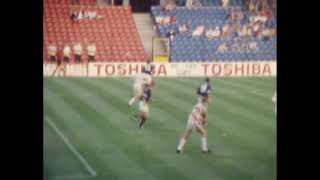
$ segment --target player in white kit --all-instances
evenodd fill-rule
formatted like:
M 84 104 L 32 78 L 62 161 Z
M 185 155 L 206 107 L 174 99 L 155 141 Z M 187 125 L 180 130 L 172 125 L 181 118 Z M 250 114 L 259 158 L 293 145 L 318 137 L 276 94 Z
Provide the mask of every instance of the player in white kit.
M 128 105 L 131 106 L 132 106 L 134 102 L 140 98 L 143 94 L 144 83 L 143 76 L 140 74 L 139 74 L 134 78 L 133 87 L 133 95 L 131 99 L 129 100 Z
M 206 123 L 207 125 L 207 116 L 208 100 L 208 96 L 203 96 L 202 101 L 197 104 L 194 107 L 192 111 L 189 115 L 189 118 L 187 122 L 187 126 L 185 130 L 184 134 L 179 143 L 176 152 L 180 154 L 183 150 L 186 143 L 192 132 L 192 130 L 197 130 L 201 137 L 201 148 L 203 153 L 208 153 L 209 151 L 207 147 L 207 143 L 206 138 L 207 134 L 205 128 Z

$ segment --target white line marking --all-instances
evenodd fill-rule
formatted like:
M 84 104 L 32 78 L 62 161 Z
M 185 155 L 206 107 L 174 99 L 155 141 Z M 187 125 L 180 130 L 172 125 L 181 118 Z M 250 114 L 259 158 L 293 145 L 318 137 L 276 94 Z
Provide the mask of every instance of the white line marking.
M 57 179 L 76 179 L 89 178 L 93 178 L 97 176 L 85 176 L 77 175 L 79 176 L 76 175 L 74 176 L 59 176 L 54 178 Z
M 81 162 L 87 169 L 91 176 L 93 177 L 97 176 L 97 174 L 91 167 L 87 162 L 81 155 L 74 147 L 70 142 L 56 126 L 51 119 L 47 116 L 45 116 L 45 119 L 47 123 L 51 126 L 62 139 L 65 143 L 67 146 L 71 151 Z

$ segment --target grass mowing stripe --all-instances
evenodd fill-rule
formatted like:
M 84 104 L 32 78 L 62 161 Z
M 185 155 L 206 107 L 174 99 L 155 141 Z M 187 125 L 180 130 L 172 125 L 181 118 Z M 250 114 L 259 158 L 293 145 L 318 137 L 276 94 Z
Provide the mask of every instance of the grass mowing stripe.
M 97 84 L 95 85 L 98 86 L 96 89 L 89 89 L 92 91 L 96 92 L 100 90 L 101 89 L 105 90 L 103 91 L 102 92 L 108 93 L 105 91 L 112 91 L 111 92 L 111 93 L 114 91 L 109 88 L 108 89 L 109 90 L 106 90 L 106 88 L 101 87 L 101 85 Z M 167 152 L 169 152 L 167 151 L 174 153 L 175 146 L 171 146 L 172 145 L 176 145 L 177 142 L 173 142 L 168 144 L 169 146 L 168 146 L 169 148 L 164 150 Z M 89 81 L 91 82 L 88 84 L 82 84 L 82 86 L 90 88 L 91 86 L 95 84 L 93 81 Z M 163 142 L 160 142 L 160 139 L 168 139 L 168 137 L 163 137 L 164 138 L 159 138 L 159 141 L 158 139 L 157 144 L 161 144 L 161 146 L 163 146 Z M 204 170 L 207 168 L 203 167 L 200 169 Z M 157 130 L 155 129 L 151 132 L 155 132 Z M 198 166 L 201 166 L 201 164 L 198 164 Z M 192 176 L 195 177 L 196 177 L 196 173 L 195 175 Z M 161 134 L 162 137 L 164 134 Z M 171 162 L 171 164 L 173 163 L 175 162 Z M 209 170 L 206 171 L 209 172 Z M 87 80 L 86 82 L 88 83 Z M 102 83 L 105 84 L 107 83 Z M 100 97 L 103 98 L 105 97 Z M 153 121 L 156 122 L 158 121 Z M 159 125 L 161 125 L 160 123 Z M 158 132 L 157 134 L 159 134 Z
M 254 134 L 255 139 L 256 138 L 258 137 L 257 134 L 257 133 L 260 134 L 262 133 L 260 132 L 263 132 L 265 128 L 261 128 L 257 130 L 254 129 L 257 129 L 254 127 L 252 128 L 249 129 L 249 131 L 250 131 L 255 130 L 256 134 Z M 173 110 L 175 109 L 168 109 L 167 112 L 172 113 L 173 116 L 178 112 Z M 249 126 L 250 127 L 253 125 L 249 122 L 249 123 L 244 126 L 243 125 L 244 129 Z M 261 139 L 256 142 L 263 142 L 263 140 Z M 188 110 L 187 110 L 186 113 L 185 113 L 186 115 L 190 113 L 188 112 L 187 111 L 190 111 Z M 181 118 L 184 120 L 187 119 L 187 115 L 185 118 Z M 245 130 L 244 133 L 246 134 L 248 130 Z M 264 137 L 263 139 L 265 139 L 265 137 L 266 136 L 260 136 L 260 137 Z M 157 92 L 159 93 L 163 92 L 161 91 Z M 186 104 L 191 104 L 189 103 L 183 103 Z M 159 108 L 162 109 L 163 109 L 163 107 Z M 118 81 L 116 82 L 120 84 Z M 119 89 L 123 89 L 125 88 L 121 88 Z M 168 104 L 172 104 L 174 103 L 170 103 Z M 180 105 L 183 106 L 183 105 L 184 104 Z M 171 89 L 170 91 L 172 91 Z M 170 99 L 172 99 L 171 97 Z M 241 134 L 240 132 L 239 134 Z M 175 103 L 176 105 L 176 102 Z
M 245 94 L 244 95 L 245 91 L 238 91 L 234 90 L 234 88 L 225 87 L 223 83 L 223 85 L 219 85 L 219 83 L 214 82 L 213 84 L 215 89 L 213 95 L 214 93 L 213 97 L 215 97 L 216 92 L 222 93 L 225 95 L 235 95 L 231 97 L 234 98 L 241 100 L 239 101 L 244 101 L 250 104 L 251 108 L 260 107 L 258 108 L 265 111 L 269 110 L 270 111 L 267 105 L 269 104 L 272 105 L 271 100 L 267 100 L 266 102 L 266 98 L 261 99 L 261 98 L 256 99 L 251 98 L 247 98 L 249 94 Z M 195 90 L 196 88 L 200 86 L 196 84 L 196 82 L 184 82 L 180 81 L 176 83 L 179 84 L 183 84 L 184 87 L 187 83 L 189 84 L 189 87 L 191 83 L 192 85 L 190 86 L 193 86 Z M 190 92 L 188 91 L 183 91 L 186 92 Z M 251 96 L 253 95 L 251 94 L 250 94 Z M 193 92 L 192 93 L 193 95 Z
M 255 165 L 258 167 L 261 164 L 257 164 L 256 161 L 252 162 L 252 159 L 245 159 L 242 157 L 220 157 L 214 156 L 214 159 L 210 158 L 201 158 L 200 161 L 208 160 L 207 161 L 207 163 L 211 162 L 210 168 L 221 171 L 225 171 L 224 172 L 216 173 L 221 177 L 225 177 L 222 179 L 229 179 L 227 180 L 235 179 L 239 180 L 240 179 L 250 179 L 254 178 L 252 176 L 257 177 L 254 179 L 263 179 L 261 175 L 259 176 L 258 174 L 265 174 L 267 178 L 271 176 L 267 173 L 270 172 L 268 169 L 264 169 L 266 170 L 260 169 L 258 172 L 256 168 L 254 168 L 254 173 L 253 171 L 251 176 L 245 173 L 241 173 L 238 168 L 238 172 L 233 172 L 232 169 L 234 169 L 235 165 L 233 164 L 242 164 L 243 167 L 243 168 L 252 167 Z M 157 135 L 160 131 L 153 133 L 149 131 L 147 135 Z M 187 120 L 181 120 L 184 121 L 181 127 L 185 127 L 185 121 Z M 191 166 L 188 166 L 184 169 L 188 171 Z M 252 165 L 249 165 L 243 166 L 245 163 L 249 163 Z M 85 97 L 85 98 L 89 98 L 93 96 L 90 95 Z M 159 104 L 163 105 L 160 100 Z M 170 136 L 174 133 L 170 132 Z M 166 136 L 162 136 L 161 139 L 162 139 Z M 128 83 L 128 87 L 132 87 L 129 85 Z M 173 119 L 177 118 L 173 116 Z M 160 148 L 163 145 L 159 145 Z M 174 158 L 172 157 L 169 155 L 170 158 Z M 124 107 L 120 107 L 118 108 L 122 108 Z M 162 133 L 160 134 L 164 134 L 166 133 Z M 153 125 L 153 122 L 152 124 L 149 125 Z M 238 155 L 237 153 L 236 156 Z M 219 160 L 218 162 L 216 161 Z
M 98 154 L 100 161 L 104 159 L 104 165 L 99 167 L 103 167 L 108 166 L 112 172 L 116 173 L 112 176 L 120 179 L 132 178 L 136 176 L 140 177 L 144 177 L 147 179 L 154 179 L 154 177 L 149 173 L 132 161 L 131 158 L 116 145 L 111 138 L 106 140 L 106 137 L 112 137 L 113 133 L 109 134 L 105 132 L 112 132 L 110 128 L 109 131 L 105 131 L 106 129 L 102 130 L 97 128 L 97 126 L 94 126 L 94 131 L 87 131 L 96 139 L 91 139 L 97 143 L 89 145 L 92 149 L 93 148 L 99 149 L 104 148 L 103 152 Z M 63 98 L 69 102 L 72 102 L 72 107 L 63 106 L 63 104 L 59 104 L 56 108 L 62 108 L 56 110 L 58 111 L 63 109 L 67 109 L 69 113 L 70 112 L 85 112 L 80 116 L 86 116 L 84 117 L 91 120 L 92 112 L 86 113 L 88 108 L 91 108 L 86 105 L 80 104 L 76 102 L 74 98 L 70 97 L 66 97 L 69 95 L 66 92 Z M 76 120 L 81 121 L 85 126 L 89 122 L 81 117 Z M 90 121 L 92 125 L 95 125 L 94 121 Z M 80 136 L 84 133 L 78 132 Z M 109 150 L 104 150 L 106 146 Z M 93 154 L 97 154 L 97 152 L 93 152 Z M 57 90 L 58 86 L 54 89 Z M 102 172 L 106 171 L 101 169 Z M 88 141 L 85 141 L 88 145 Z M 111 165 L 110 162 L 114 162 Z M 106 128 L 107 126 L 102 127 Z M 72 126 L 73 124 L 69 125 Z
M 232 98 L 227 95 L 228 96 L 219 96 L 217 95 L 214 101 L 213 108 L 211 105 L 210 109 L 213 109 L 217 106 L 221 104 L 220 102 L 219 104 L 220 98 L 221 97 L 223 97 L 225 101 L 221 100 L 222 103 L 231 102 L 233 102 L 224 106 L 225 108 L 230 109 L 242 108 L 241 105 L 243 104 L 241 104 L 238 106 L 234 107 L 234 105 L 237 103 L 232 103 L 235 101 Z M 269 126 L 270 128 L 271 124 L 266 121 L 261 121 L 259 122 L 253 121 L 254 125 L 259 127 L 264 126 Z M 181 94 L 186 97 L 192 97 L 193 95 L 186 91 L 182 91 Z M 271 113 L 270 111 L 269 116 L 272 115 L 273 118 L 272 111 Z M 255 112 L 256 116 L 261 115 L 256 113 Z M 250 114 L 252 114 L 251 111 L 247 113 Z M 170 88 L 170 85 L 166 87 L 169 88 Z M 189 100 L 185 98 L 184 98 L 184 100 Z M 260 108 L 258 107 L 254 108 L 256 109 Z M 240 116 L 243 116 L 243 114 L 240 114 Z M 170 91 L 174 91 L 173 89 Z M 218 101 L 216 104 L 216 100 Z M 190 102 L 191 101 L 187 102 L 190 103 Z M 247 111 L 247 109 L 244 110 Z M 252 124 L 252 122 L 249 123 Z M 158 82 L 161 83 L 163 82 Z M 253 119 L 252 117 L 251 119 Z M 247 119 L 246 121 L 248 121 Z
M 150 172 L 156 177 L 161 178 L 164 174 L 160 172 L 159 173 L 157 168 L 149 167 L 145 164 L 147 159 L 151 160 L 155 163 L 162 166 L 162 168 L 167 174 L 177 178 L 181 178 L 188 179 L 184 175 L 175 171 L 171 165 L 166 163 L 161 159 L 157 153 L 150 152 L 150 147 L 145 145 L 143 139 L 136 139 L 135 144 L 131 143 L 127 141 L 129 137 L 131 138 L 138 135 L 137 133 L 133 134 L 129 131 L 134 127 L 128 128 L 123 128 L 124 123 L 118 120 L 110 119 L 106 118 L 106 113 L 101 109 L 106 109 L 106 105 L 111 111 L 116 108 L 108 105 L 98 97 L 95 97 L 99 93 L 94 91 L 94 97 L 93 96 L 89 98 L 86 96 L 82 98 L 76 96 L 77 94 L 81 94 L 81 91 L 88 91 L 88 87 L 84 87 L 73 82 L 65 82 L 60 85 L 64 84 L 65 90 L 68 94 L 68 97 L 72 97 L 73 101 L 80 106 L 87 106 L 86 112 L 83 116 L 87 116 L 87 114 L 91 114 L 97 121 L 97 128 L 100 128 L 101 131 L 104 131 L 103 126 L 108 127 L 112 130 L 118 130 L 114 136 L 112 136 L 117 146 L 122 150 L 128 154 L 134 153 L 135 155 L 130 156 L 132 161 L 133 161 L 138 165 Z M 123 115 L 121 114 L 114 113 L 113 116 L 120 117 L 120 120 L 122 120 Z M 72 94 L 70 89 L 75 89 L 80 92 Z M 101 119 L 108 119 L 102 122 Z M 144 152 L 139 154 L 137 151 Z M 134 129 L 136 133 L 138 129 Z
M 247 131 L 246 127 L 248 126 L 237 126 L 237 131 L 241 131 L 239 130 L 242 129 L 241 133 L 238 133 L 244 135 L 246 134 L 247 139 L 248 137 L 251 138 L 249 137 L 255 138 L 257 137 L 257 133 L 249 133 L 250 131 Z M 265 130 L 264 126 L 262 129 L 262 127 L 258 129 L 256 127 L 252 127 L 249 129 L 256 129 L 256 131 L 255 132 L 260 132 L 265 131 Z M 270 145 L 266 144 L 262 147 L 260 147 L 260 150 L 268 148 L 268 146 Z M 274 132 L 267 131 L 263 134 L 274 134 Z M 259 141 L 263 142 L 261 138 L 260 138 L 255 141 L 259 142 Z M 248 121 L 248 124 L 251 125 L 251 121 Z M 266 136 L 262 136 L 260 137 L 265 137 L 265 138 L 262 139 L 266 139 L 266 138 Z M 244 137 L 243 140 L 245 141 Z M 217 114 L 214 115 L 217 116 Z M 270 130 L 272 130 L 271 128 Z M 241 138 L 240 136 L 239 138 Z M 253 132 L 255 131 L 252 131 Z
M 261 79 L 247 78 L 242 78 L 241 81 L 244 85 L 245 84 L 250 87 L 261 88 L 271 90 L 275 90 L 276 88 L 276 83 L 266 83 L 266 82 L 262 80 L 263 83 L 261 83 Z
M 102 84 L 106 84 L 108 83 L 104 83 Z M 125 88 L 121 88 L 119 89 L 123 89 Z M 118 85 L 117 84 L 117 86 L 118 86 Z M 158 91 L 158 93 L 159 93 L 159 92 Z

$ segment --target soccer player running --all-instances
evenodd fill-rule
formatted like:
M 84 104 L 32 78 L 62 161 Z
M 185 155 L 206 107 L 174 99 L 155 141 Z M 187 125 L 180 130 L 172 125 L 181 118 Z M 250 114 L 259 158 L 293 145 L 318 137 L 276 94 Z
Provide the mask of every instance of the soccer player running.
M 205 97 L 209 97 L 209 95 L 213 88 L 212 88 L 210 84 L 210 80 L 209 78 L 205 78 L 205 82 L 202 84 L 201 85 L 197 90 L 197 94 L 199 95 L 198 102 L 201 102 L 202 98 Z
M 146 63 L 143 67 L 143 70 L 142 70 L 145 83 L 151 85 L 149 84 L 153 83 L 152 77 L 152 73 L 154 69 L 155 68 L 153 64 L 151 64 L 151 60 L 147 60 L 147 65 Z
M 134 77 L 133 86 L 133 95 L 131 99 L 129 100 L 128 105 L 131 106 L 133 105 L 135 101 L 139 99 L 143 94 L 143 90 L 144 86 L 143 77 L 141 75 L 137 75 Z
M 152 86 L 151 85 L 147 85 L 144 87 L 144 91 L 143 94 L 140 99 L 139 104 L 139 112 L 140 118 L 141 120 L 139 124 L 139 128 L 142 129 L 144 124 L 149 117 L 150 117 L 149 112 L 149 107 L 148 105 L 151 99 L 151 90 Z
M 187 122 L 187 126 L 183 135 L 183 136 L 178 144 L 176 152 L 179 153 L 183 152 L 184 147 L 193 130 L 197 130 L 201 137 L 201 148 L 203 153 L 207 153 L 211 151 L 207 148 L 207 143 L 206 136 L 207 138 L 207 133 L 205 129 L 205 125 L 207 124 L 207 116 L 208 100 L 208 96 L 203 96 L 200 103 L 199 101 L 194 107 L 192 111 L 189 115 L 189 118 Z

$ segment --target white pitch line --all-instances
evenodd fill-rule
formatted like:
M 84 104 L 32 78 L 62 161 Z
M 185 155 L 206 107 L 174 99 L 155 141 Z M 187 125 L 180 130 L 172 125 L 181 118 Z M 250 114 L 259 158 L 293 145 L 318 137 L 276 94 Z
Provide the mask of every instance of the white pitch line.
M 71 151 L 81 162 L 86 168 L 92 177 L 98 176 L 97 175 L 97 174 L 93 169 L 83 157 L 74 147 L 70 142 L 56 126 L 51 119 L 47 116 L 45 116 L 45 119 L 47 123 L 51 126 L 62 139 L 65 143 L 67 146 Z
M 89 178 L 93 178 L 97 176 L 85 176 L 77 175 L 79 176 L 76 175 L 74 176 L 59 176 L 54 178 L 57 179 L 78 179 Z

